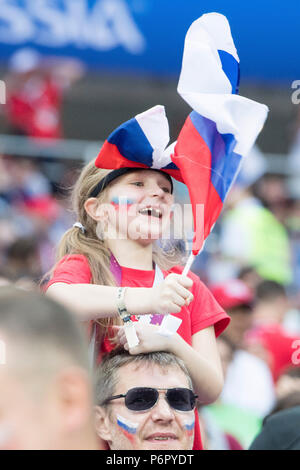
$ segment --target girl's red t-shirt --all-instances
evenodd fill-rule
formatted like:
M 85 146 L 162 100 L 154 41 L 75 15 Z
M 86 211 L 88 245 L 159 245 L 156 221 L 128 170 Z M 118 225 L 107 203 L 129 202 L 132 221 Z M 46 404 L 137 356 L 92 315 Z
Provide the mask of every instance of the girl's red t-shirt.
M 173 315 L 183 320 L 177 332 L 188 344 L 192 345 L 192 336 L 201 330 L 214 325 L 216 337 L 220 335 L 230 322 L 230 318 L 219 305 L 209 290 L 200 280 L 198 276 L 191 272 L 187 274 L 193 281 L 193 285 L 191 289 L 194 299 L 189 306 L 183 306 L 180 312 Z M 83 283 L 90 283 L 92 278 L 91 272 L 87 258 L 83 255 L 67 255 L 61 259 L 56 268 L 51 279 L 47 285 L 47 289 L 51 285 L 58 282 L 70 284 Z M 122 278 L 121 285 L 129 287 L 152 287 L 155 275 L 155 270 L 142 270 L 129 268 L 121 266 Z M 202 447 L 198 415 L 197 410 L 195 410 L 196 417 L 195 426 L 194 450 L 201 450 Z M 101 353 L 112 351 L 113 347 L 107 336 L 102 343 Z M 172 273 L 181 274 L 183 270 L 183 266 L 176 266 L 167 271 L 163 271 L 164 277 Z

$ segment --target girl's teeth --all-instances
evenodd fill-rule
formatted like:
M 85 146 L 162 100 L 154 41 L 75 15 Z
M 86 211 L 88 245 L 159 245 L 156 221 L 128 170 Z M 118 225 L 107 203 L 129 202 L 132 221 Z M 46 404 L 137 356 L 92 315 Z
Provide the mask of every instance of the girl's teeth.
M 161 217 L 161 211 L 157 209 L 151 208 L 146 208 L 141 210 L 138 212 L 144 215 L 146 215 L 153 216 L 159 218 Z

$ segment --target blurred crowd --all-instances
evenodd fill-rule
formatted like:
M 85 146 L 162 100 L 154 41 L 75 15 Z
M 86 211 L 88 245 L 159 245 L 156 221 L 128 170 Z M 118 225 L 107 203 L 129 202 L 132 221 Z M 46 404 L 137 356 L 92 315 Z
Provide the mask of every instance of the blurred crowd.
M 192 268 L 210 288 L 218 302 L 231 317 L 231 324 L 218 339 L 225 377 L 225 385 L 219 400 L 214 404 L 199 408 L 205 449 L 248 449 L 255 437 L 261 431 L 265 417 L 284 409 L 300 406 L 300 196 L 288 176 L 273 174 L 266 168 L 265 157 L 255 148 L 243 168 L 240 176 L 230 193 L 225 209 Z M 68 191 L 76 179 L 81 162 L 50 162 L 42 159 L 0 155 L 0 285 L 12 284 L 30 291 L 39 291 L 39 281 L 55 263 L 55 249 L 61 236 L 74 222 L 67 197 Z M 10 120 L 11 132 L 32 137 L 62 137 L 59 121 L 58 96 L 54 97 L 48 75 L 37 66 L 38 57 L 28 56 L 26 61 L 16 56 L 12 64 L 6 118 Z M 27 101 L 33 103 L 31 93 L 37 93 L 39 83 L 40 96 L 36 96 L 35 109 L 29 109 Z M 293 161 L 296 162 L 296 143 L 293 149 Z M 185 196 L 178 191 L 182 203 L 186 203 Z M 28 127 L 28 115 L 32 125 Z

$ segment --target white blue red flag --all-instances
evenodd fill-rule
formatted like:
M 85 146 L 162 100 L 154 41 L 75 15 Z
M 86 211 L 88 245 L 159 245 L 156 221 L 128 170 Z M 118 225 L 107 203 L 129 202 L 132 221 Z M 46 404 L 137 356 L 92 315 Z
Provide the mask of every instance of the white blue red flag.
M 242 159 L 250 150 L 263 126 L 269 109 L 264 105 L 237 95 L 239 80 L 239 59 L 233 41 L 227 19 L 222 14 L 211 13 L 202 16 L 192 24 L 186 35 L 182 67 L 177 91 L 193 110 L 188 117 L 175 143 L 167 148 L 169 137 L 168 123 L 163 106 L 156 106 L 128 121 L 115 130 L 105 142 L 96 160 L 96 167 L 116 169 L 123 167 L 132 167 L 160 169 L 187 185 L 193 210 L 195 236 L 192 251 L 195 256 L 202 247 L 203 242 L 209 234 L 221 211 L 227 194 L 239 170 Z M 204 208 L 204 221 L 197 218 L 199 204 Z M 204 235 L 196 237 L 199 232 Z

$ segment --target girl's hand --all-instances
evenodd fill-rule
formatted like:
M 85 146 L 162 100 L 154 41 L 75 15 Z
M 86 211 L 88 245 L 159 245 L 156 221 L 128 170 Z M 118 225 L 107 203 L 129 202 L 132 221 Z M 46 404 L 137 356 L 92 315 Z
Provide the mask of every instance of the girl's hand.
M 133 348 L 129 348 L 128 345 L 125 334 L 124 327 L 113 327 L 114 329 L 116 328 L 118 332 L 117 337 L 118 342 L 128 351 L 133 355 L 158 351 L 170 351 L 171 343 L 176 335 L 169 337 L 165 337 L 159 334 L 158 335 L 159 326 L 151 325 L 141 325 L 137 322 L 134 322 L 136 333 L 139 339 L 139 345 Z
M 160 314 L 179 313 L 184 305 L 189 305 L 194 298 L 192 293 L 188 289 L 192 288 L 193 282 L 189 277 L 173 273 L 168 275 L 160 285 L 149 289 L 151 305 L 151 313 Z

